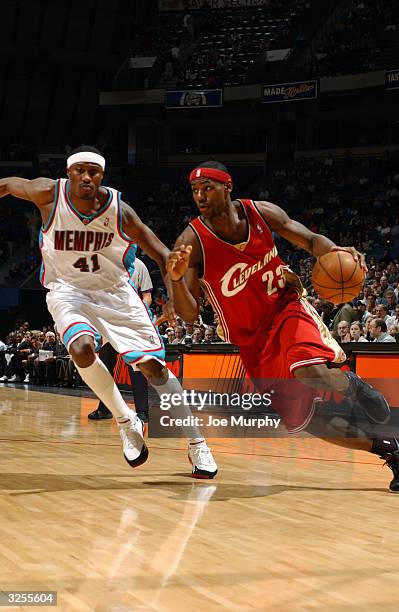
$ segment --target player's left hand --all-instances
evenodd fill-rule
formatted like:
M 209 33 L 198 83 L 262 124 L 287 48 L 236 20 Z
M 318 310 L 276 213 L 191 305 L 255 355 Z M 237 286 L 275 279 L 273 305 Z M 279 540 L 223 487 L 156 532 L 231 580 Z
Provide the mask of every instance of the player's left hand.
M 158 326 L 167 321 L 168 321 L 171 327 L 175 327 L 177 323 L 177 315 L 174 308 L 173 301 L 169 300 L 163 304 L 162 308 L 163 312 L 155 321 L 155 325 Z
M 364 254 L 363 254 L 358 251 L 357 251 L 355 247 L 345 247 L 335 246 L 331 248 L 331 251 L 345 251 L 352 254 L 353 257 L 355 262 L 359 262 L 361 267 L 366 273 L 368 270 L 366 263 Z

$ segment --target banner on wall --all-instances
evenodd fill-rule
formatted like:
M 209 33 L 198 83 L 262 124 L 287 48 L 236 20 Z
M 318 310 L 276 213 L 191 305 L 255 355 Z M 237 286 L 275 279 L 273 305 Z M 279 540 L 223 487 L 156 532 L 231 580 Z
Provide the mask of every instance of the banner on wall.
M 223 90 L 219 89 L 212 90 L 181 90 L 165 91 L 165 107 L 169 109 L 184 108 L 208 108 L 221 107 L 223 103 Z
M 198 10 L 202 8 L 218 9 L 223 8 L 231 8 L 254 7 L 265 6 L 269 4 L 269 0 L 159 0 L 159 10 Z
M 385 80 L 385 84 L 386 90 L 390 90 L 397 89 L 399 88 L 399 69 L 395 69 L 395 70 L 386 71 Z
M 309 81 L 288 83 L 267 85 L 263 86 L 263 90 L 262 103 L 271 103 L 292 101 L 314 99 L 318 97 L 318 84 L 317 80 L 311 80 Z

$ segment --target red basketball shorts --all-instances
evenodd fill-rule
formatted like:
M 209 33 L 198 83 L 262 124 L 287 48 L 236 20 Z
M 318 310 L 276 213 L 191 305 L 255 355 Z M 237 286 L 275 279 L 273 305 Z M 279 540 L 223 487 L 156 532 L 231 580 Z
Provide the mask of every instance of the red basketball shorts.
M 315 397 L 320 397 L 320 393 L 295 379 L 294 372 L 299 368 L 331 362 L 338 363 L 345 361 L 345 354 L 333 338 L 313 307 L 304 298 L 286 304 L 273 320 L 272 326 L 257 336 L 256 344 L 240 347 L 241 358 L 248 375 L 256 381 L 256 386 L 262 386 L 263 381 L 275 389 L 273 406 L 282 418 L 288 430 L 293 433 L 303 430 L 309 422 L 313 414 Z M 280 381 L 290 379 L 290 383 Z M 269 379 L 276 379 L 275 383 Z

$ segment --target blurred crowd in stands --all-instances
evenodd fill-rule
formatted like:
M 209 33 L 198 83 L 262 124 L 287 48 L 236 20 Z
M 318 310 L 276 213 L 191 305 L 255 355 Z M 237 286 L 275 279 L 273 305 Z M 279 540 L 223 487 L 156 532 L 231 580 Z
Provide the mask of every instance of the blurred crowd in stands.
M 163 20 L 161 37 L 162 43 L 157 47 L 158 60 L 161 71 L 160 86 L 181 88 L 202 87 L 211 88 L 245 83 L 248 71 L 256 60 L 268 61 L 268 52 L 272 49 L 290 48 L 294 43 L 292 23 L 297 15 L 309 10 L 311 4 L 311 0 L 288 0 L 284 2 L 277 0 L 270 0 L 261 6 L 213 10 L 206 7 L 187 13 L 166 13 L 161 16 Z M 303 38 L 297 44 L 303 44 Z
M 276 59 L 272 52 L 276 50 L 286 50 L 291 53 L 282 54 L 280 61 L 296 57 L 314 40 L 311 52 L 303 68 L 305 74 L 310 77 L 317 77 L 366 72 L 384 68 L 384 54 L 391 46 L 396 44 L 399 25 L 399 6 L 396 0 L 355 0 L 348 2 L 345 10 L 329 21 L 330 16 L 339 3 L 325 0 L 323 9 L 320 3 L 310 0 L 271 0 L 262 6 L 214 10 L 204 7 L 189 13 L 172 11 L 162 13 L 156 26 L 137 39 L 134 55 L 156 55 L 160 79 L 158 85 L 180 89 L 196 87 L 219 87 L 252 82 L 252 70 L 255 64 L 263 64 L 266 78 L 268 68 Z M 322 36 L 316 37 L 317 27 L 325 26 Z
M 20 383 L 52 387 L 76 387 L 81 384 L 81 380 L 67 350 L 63 344 L 58 333 L 53 327 L 45 326 L 40 330 L 30 329 L 30 322 L 17 322 L 16 329 L 8 333 L 4 341 L 0 340 L 0 383 Z M 203 344 L 212 344 L 223 342 L 217 335 L 215 324 L 205 324 L 202 317 L 193 324 L 185 323 L 179 318 L 175 327 L 170 327 L 167 322 L 159 326 L 159 331 L 166 345 L 183 345 L 187 346 Z M 210 310 L 212 321 L 214 320 L 213 312 Z M 160 307 L 157 312 L 162 312 Z
M 384 50 L 397 40 L 397 30 L 399 26 L 399 7 L 396 0 L 356 0 L 346 13 L 322 39 L 313 53 L 308 66 L 309 75 L 318 77 L 371 71 L 379 69 L 378 60 Z
M 57 386 L 71 387 L 75 385 L 78 377 L 72 361 L 60 339 L 59 335 L 45 325 L 41 330 L 30 330 L 30 323 L 26 321 L 17 325 L 17 329 L 9 333 L 4 341 L 0 341 L 0 382 L 21 382 L 52 387 Z

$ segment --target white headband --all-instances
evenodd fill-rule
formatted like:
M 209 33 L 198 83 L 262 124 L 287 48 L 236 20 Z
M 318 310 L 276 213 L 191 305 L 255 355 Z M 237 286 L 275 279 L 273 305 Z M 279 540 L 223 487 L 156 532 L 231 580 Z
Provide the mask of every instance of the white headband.
M 93 152 L 79 152 L 72 155 L 67 159 L 67 168 L 70 168 L 73 164 L 80 163 L 93 163 L 101 166 L 103 172 L 105 168 L 105 158 L 102 156 Z

